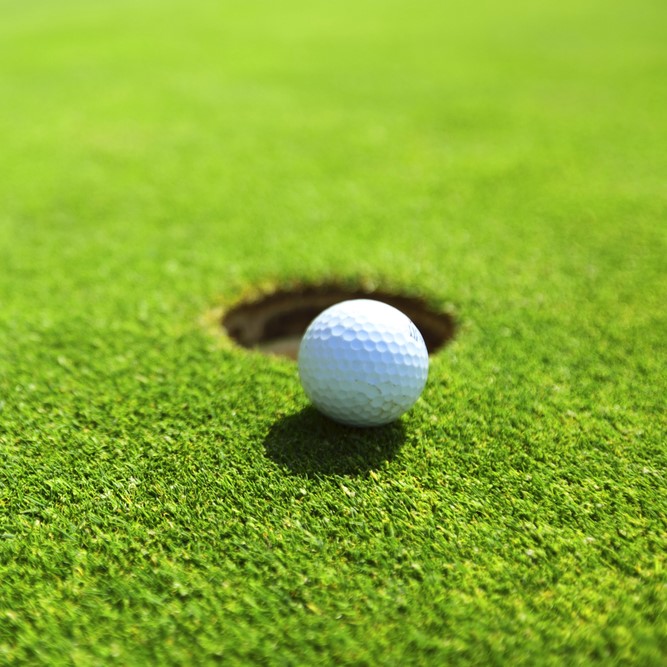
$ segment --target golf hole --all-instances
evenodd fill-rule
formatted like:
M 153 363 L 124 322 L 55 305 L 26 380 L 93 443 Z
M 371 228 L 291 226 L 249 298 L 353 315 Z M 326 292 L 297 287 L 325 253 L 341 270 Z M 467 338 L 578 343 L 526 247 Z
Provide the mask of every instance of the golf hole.
M 297 358 L 301 338 L 309 325 L 319 314 L 332 305 L 346 300 L 365 298 L 378 300 L 393 306 L 405 313 L 420 330 L 430 355 L 435 353 L 453 338 L 455 331 L 455 321 L 451 314 L 434 310 L 420 297 L 392 293 L 380 290 L 359 288 L 353 289 L 332 285 L 318 285 L 291 289 L 278 290 L 252 300 L 244 301 L 233 306 L 222 317 L 221 324 L 229 337 L 244 348 L 256 349 L 266 354 L 283 356 L 293 359 Z

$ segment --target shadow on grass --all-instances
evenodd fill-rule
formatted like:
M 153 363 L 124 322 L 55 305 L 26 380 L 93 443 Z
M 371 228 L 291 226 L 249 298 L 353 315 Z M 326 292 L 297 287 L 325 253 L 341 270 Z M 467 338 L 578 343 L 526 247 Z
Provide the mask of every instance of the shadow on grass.
M 396 455 L 405 441 L 405 429 L 400 421 L 385 426 L 373 428 L 357 428 L 340 425 L 324 417 L 314 407 L 308 407 L 297 413 L 277 420 L 264 440 L 265 453 L 270 459 L 288 469 L 292 474 L 306 476 L 338 474 L 358 475 L 376 468 Z

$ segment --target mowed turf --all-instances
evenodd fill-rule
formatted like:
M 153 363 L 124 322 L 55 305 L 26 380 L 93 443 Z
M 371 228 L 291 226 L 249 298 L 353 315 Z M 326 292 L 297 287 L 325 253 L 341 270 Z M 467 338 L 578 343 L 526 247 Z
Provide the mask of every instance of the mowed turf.
M 667 4 L 655 0 L 528 2 L 353 1 L 97 2 L 0 0 L 0 664 L 378 664 L 658 665 L 667 660 L 666 340 L 667 258 Z M 394 426 L 364 431 L 336 426 L 307 406 L 293 362 L 239 349 L 212 330 L 210 313 L 250 293 L 325 278 L 419 295 L 458 318 L 457 339 L 432 358 L 429 382 L 417 406 Z

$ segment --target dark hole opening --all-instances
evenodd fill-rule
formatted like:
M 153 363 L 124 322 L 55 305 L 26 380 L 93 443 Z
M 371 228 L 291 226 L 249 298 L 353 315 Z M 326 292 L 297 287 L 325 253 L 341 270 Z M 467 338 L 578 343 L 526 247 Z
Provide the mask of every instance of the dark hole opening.
M 430 355 L 437 351 L 453 338 L 456 326 L 452 314 L 433 310 L 422 298 L 392 293 L 380 290 L 353 289 L 332 285 L 320 285 L 291 289 L 279 290 L 256 299 L 238 304 L 227 311 L 221 322 L 228 335 L 241 346 L 248 348 L 256 348 L 268 354 L 277 354 L 296 359 L 300 341 L 308 326 L 319 314 L 332 305 L 348 299 L 369 298 L 388 303 L 405 313 L 415 324 L 421 332 Z

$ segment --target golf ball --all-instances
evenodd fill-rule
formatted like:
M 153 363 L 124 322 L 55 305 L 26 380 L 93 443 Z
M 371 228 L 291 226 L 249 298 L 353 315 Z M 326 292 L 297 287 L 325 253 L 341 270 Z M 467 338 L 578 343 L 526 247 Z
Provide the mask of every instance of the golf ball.
M 306 395 L 321 412 L 338 422 L 355 426 L 376 426 L 386 424 L 396 419 L 413 406 L 423 390 L 428 374 L 428 352 L 420 331 L 407 316 L 397 309 L 385 303 L 368 299 L 357 299 L 336 304 L 323 312 L 310 324 L 301 342 L 298 359 L 299 375 Z

